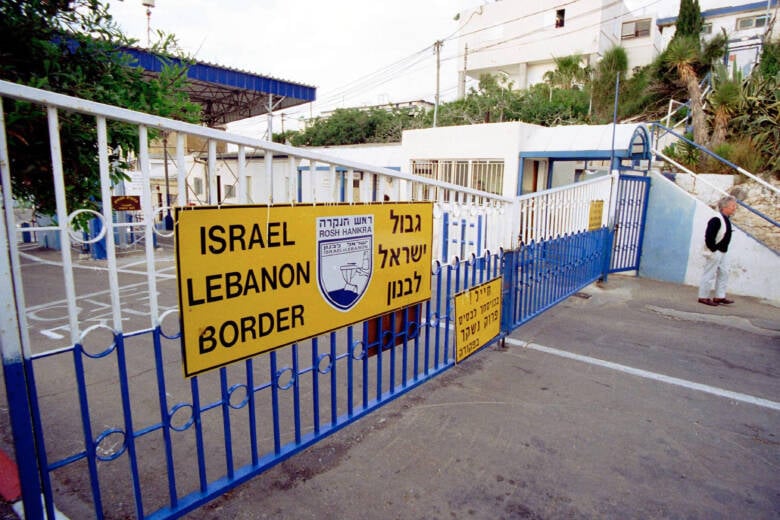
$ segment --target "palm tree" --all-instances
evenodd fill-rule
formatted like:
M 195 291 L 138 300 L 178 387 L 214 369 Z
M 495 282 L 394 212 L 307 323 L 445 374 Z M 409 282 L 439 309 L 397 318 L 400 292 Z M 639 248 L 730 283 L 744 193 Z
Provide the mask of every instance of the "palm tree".
M 725 67 L 721 65 L 715 69 L 715 73 L 713 76 L 713 91 L 708 97 L 713 120 L 712 135 L 709 144 L 710 149 L 714 149 L 725 141 L 730 120 L 735 114 L 737 110 L 740 98 L 741 90 L 741 79 L 738 77 L 731 77 Z
M 597 118 L 607 120 L 611 118 L 615 92 L 616 77 L 619 75 L 620 79 L 620 84 L 623 85 L 628 71 L 628 59 L 626 51 L 622 46 L 615 46 L 605 52 L 601 60 L 597 65 L 595 74 L 590 84 L 591 96 L 594 111 Z
M 552 86 L 569 90 L 574 89 L 579 84 L 585 83 L 589 75 L 589 67 L 581 65 L 582 57 L 580 54 L 572 54 L 572 55 L 560 57 L 553 57 L 556 67 L 553 71 L 549 71 L 544 74 L 544 80 Z
M 684 36 L 675 39 L 670 43 L 663 57 L 664 62 L 677 72 L 678 80 L 687 90 L 692 118 L 694 142 L 702 147 L 708 143 L 708 129 L 702 101 L 702 93 L 697 72 L 702 63 L 702 52 L 698 38 L 690 36 Z

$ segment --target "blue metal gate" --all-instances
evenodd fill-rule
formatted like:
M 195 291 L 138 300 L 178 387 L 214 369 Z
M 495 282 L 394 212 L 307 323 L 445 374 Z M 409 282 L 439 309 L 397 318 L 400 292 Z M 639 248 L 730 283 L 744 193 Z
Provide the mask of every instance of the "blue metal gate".
M 528 244 L 505 256 L 505 266 L 503 271 L 505 292 L 502 327 L 507 333 L 545 311 L 606 274 L 609 262 L 609 245 L 611 241 L 611 232 L 604 227 L 597 230 L 559 237 L 548 241 Z
M 612 257 L 609 272 L 618 272 L 635 270 L 639 269 L 642 251 L 642 245 L 650 184 L 650 176 L 620 175 L 618 186 L 616 202 L 614 240 L 612 248 Z

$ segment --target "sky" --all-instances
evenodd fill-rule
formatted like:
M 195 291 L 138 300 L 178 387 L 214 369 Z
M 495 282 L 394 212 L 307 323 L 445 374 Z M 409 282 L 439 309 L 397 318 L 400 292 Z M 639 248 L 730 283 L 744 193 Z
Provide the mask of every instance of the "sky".
M 288 81 L 317 87 L 316 103 L 284 110 L 286 129 L 299 128 L 301 120 L 324 110 L 424 99 L 433 102 L 436 82 L 436 59 L 433 50 L 434 41 L 441 40 L 440 100 L 453 100 L 457 91 L 457 39 L 447 39 L 457 30 L 456 13 L 491 2 L 484 0 L 395 0 L 391 2 L 372 0 L 155 0 L 149 18 L 143 0 L 110 0 L 110 12 L 125 34 L 139 40 L 139 45 L 146 46 L 148 21 L 153 34 L 158 30 L 175 35 L 184 52 L 199 60 Z M 626 0 L 631 9 L 651 4 L 674 15 L 680 0 Z M 265 116 L 232 124 L 231 131 L 255 134 L 260 120 L 265 127 Z M 274 119 L 274 133 L 281 130 L 280 117 Z

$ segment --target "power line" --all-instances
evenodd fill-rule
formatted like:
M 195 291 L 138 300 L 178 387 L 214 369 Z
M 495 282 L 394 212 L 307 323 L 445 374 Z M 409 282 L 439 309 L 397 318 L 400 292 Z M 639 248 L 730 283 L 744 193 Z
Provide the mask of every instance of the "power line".
M 389 82 L 400 78 L 405 74 L 419 70 L 419 65 L 425 61 L 431 50 L 435 48 L 435 43 L 408 56 L 366 75 L 351 81 L 329 93 L 319 101 L 315 102 L 318 111 L 324 111 L 355 97 L 370 89 L 374 89 Z M 550 11 L 550 6 L 522 16 L 510 19 L 465 33 L 460 33 L 468 24 L 475 15 L 479 13 L 477 9 L 473 11 L 466 22 L 448 36 L 438 41 L 443 42 L 468 36 L 523 20 Z M 528 32 L 470 50 L 468 54 L 493 51 L 498 46 L 534 35 L 537 31 Z M 597 27 L 605 22 L 622 18 L 626 13 L 622 13 L 609 19 L 560 34 L 552 35 L 552 38 L 557 38 L 581 31 Z M 622 1 L 615 1 L 604 6 L 586 11 L 570 18 L 569 20 L 585 17 L 602 10 L 606 7 L 622 4 Z M 461 57 L 457 49 L 454 53 L 439 57 L 442 63 L 451 61 Z M 297 110 L 289 110 L 285 112 L 288 117 L 305 113 L 307 109 L 303 107 Z M 575 3 L 580 0 L 570 0 L 553 7 L 564 7 Z M 660 0 L 654 0 L 637 9 L 650 7 L 660 2 Z M 430 88 L 425 90 L 430 93 Z
M 534 35 L 538 31 L 530 31 L 496 42 L 495 42 L 470 50 L 469 54 L 472 55 L 476 53 L 492 50 L 499 46 L 507 43 Z M 624 12 L 610 18 L 598 21 L 598 22 L 578 28 L 574 30 L 548 36 L 550 39 L 570 36 L 573 33 L 582 31 L 603 25 L 606 22 L 617 20 L 624 17 Z M 618 0 L 604 6 L 586 11 L 570 18 L 575 19 L 586 17 L 600 11 L 604 8 L 624 3 Z M 642 7 L 647 8 L 660 2 L 660 0 L 655 0 Z M 510 21 L 517 21 L 524 18 L 517 18 Z

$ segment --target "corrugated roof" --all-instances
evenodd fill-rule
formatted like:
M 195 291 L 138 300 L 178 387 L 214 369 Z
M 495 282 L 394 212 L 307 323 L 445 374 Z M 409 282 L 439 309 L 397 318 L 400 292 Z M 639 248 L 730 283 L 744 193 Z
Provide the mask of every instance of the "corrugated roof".
M 316 100 L 316 87 L 288 81 L 204 62 L 196 62 L 187 69 L 187 77 L 189 81 L 188 93 L 193 101 L 201 104 L 206 122 L 210 126 L 227 123 L 267 113 L 270 100 L 275 110 L 287 108 Z M 149 73 L 154 74 L 161 72 L 165 63 L 162 58 L 143 49 L 127 47 L 122 50 L 134 58 L 137 64 Z M 174 58 L 164 58 L 172 64 L 182 64 L 181 60 Z

